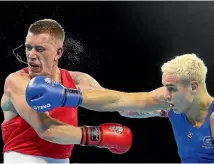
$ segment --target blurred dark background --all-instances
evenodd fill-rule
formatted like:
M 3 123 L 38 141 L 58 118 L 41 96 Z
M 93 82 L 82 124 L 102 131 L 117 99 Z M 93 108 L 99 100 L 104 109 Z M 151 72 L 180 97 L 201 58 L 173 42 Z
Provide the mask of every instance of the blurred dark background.
M 77 70 L 90 74 L 104 87 L 117 90 L 130 92 L 143 91 L 149 91 L 157 87 L 161 86 L 161 75 L 160 68 L 163 63 L 175 56 L 187 53 L 195 53 L 204 60 L 209 69 L 207 83 L 210 94 L 213 95 L 214 91 L 212 75 L 214 71 L 213 58 L 214 46 L 214 2 L 151 2 L 147 1 L 137 2 L 51 2 L 26 2 L 0 2 L 0 58 L 1 65 L 0 78 L 0 92 L 3 93 L 3 87 L 4 81 L 7 75 L 26 66 L 16 60 L 13 55 L 12 50 L 24 42 L 27 30 L 30 24 L 37 20 L 45 18 L 50 18 L 55 19 L 62 24 L 67 34 L 67 47 L 60 65 L 64 68 L 71 70 Z M 111 154 L 108 150 L 91 147 L 84 147 L 76 146 L 72 154 L 71 162 L 99 162 L 103 163 L 110 162 L 138 162 L 142 163 L 147 162 L 157 163 L 166 162 L 180 162 L 170 123 L 167 119 L 156 118 L 142 119 L 131 119 L 120 116 L 116 113 L 101 113 L 89 111 L 81 108 L 79 110 L 79 125 L 97 125 L 107 122 L 117 122 L 130 127 L 133 132 L 133 145 L 130 151 L 123 155 L 117 155 Z M 84 52 L 72 56 L 70 45 L 72 38 L 83 44 Z M 16 52 L 23 56 L 25 55 L 22 47 Z M 3 115 L 1 115 L 1 121 L 3 121 Z M 1 149 L 3 144 L 1 140 Z

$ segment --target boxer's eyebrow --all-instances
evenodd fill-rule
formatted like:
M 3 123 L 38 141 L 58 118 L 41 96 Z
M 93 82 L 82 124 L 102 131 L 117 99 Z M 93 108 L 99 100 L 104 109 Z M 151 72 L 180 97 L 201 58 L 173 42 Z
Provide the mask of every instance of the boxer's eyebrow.
M 35 45 L 25 44 L 25 47 L 29 47 L 38 48 L 46 48 L 44 46 L 40 45 Z
M 38 52 L 42 52 L 46 50 L 46 48 L 44 46 L 40 45 L 35 45 L 33 46 L 29 44 L 25 44 L 25 46 L 28 50 L 32 50 L 30 49 L 35 48 L 36 51 Z

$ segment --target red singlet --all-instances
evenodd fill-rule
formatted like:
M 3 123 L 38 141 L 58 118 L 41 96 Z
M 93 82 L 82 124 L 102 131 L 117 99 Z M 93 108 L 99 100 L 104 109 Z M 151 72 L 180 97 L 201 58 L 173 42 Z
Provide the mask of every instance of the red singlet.
M 23 119 L 18 115 L 12 119 L 6 122 L 2 123 L 1 128 L 2 126 L 2 135 L 4 143 L 3 152 L 3 153 L 9 151 L 13 151 L 21 153 L 26 154 L 37 156 L 41 156 L 59 159 L 69 158 L 73 149 L 74 145 L 62 145 L 51 143 L 40 138 L 31 126 Z M 70 125 L 77 126 L 78 122 L 78 108 L 62 107 L 52 109 L 49 113 L 51 117 L 56 119 L 62 122 Z M 64 69 L 60 69 L 61 74 L 61 78 L 63 86 L 76 89 L 75 85 L 68 71 Z M 29 69 L 25 68 L 24 69 L 24 70 L 27 74 L 28 70 Z

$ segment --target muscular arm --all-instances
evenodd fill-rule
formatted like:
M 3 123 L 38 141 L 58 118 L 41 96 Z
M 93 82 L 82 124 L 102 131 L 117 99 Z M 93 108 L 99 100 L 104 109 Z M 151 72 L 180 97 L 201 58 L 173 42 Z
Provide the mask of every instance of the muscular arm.
M 29 77 L 25 74 L 20 73 L 19 71 L 8 76 L 5 82 L 4 91 L 4 95 L 2 96 L 6 96 L 9 98 L 8 101 L 1 102 L 1 106 L 3 107 L 7 106 L 7 103 L 11 103 L 9 101 L 11 101 L 17 112 L 28 124 L 32 126 L 32 127 L 37 133 L 40 137 L 47 141 L 59 144 L 79 144 L 81 140 L 82 136 L 81 128 L 72 126 L 63 123 L 50 117 L 48 113 L 38 113 L 31 109 L 27 104 L 25 98 L 25 90 L 27 85 L 29 81 Z
M 93 109 L 99 111 L 113 111 L 130 110 L 143 113 L 145 112 L 149 112 L 157 110 L 161 110 L 165 109 L 169 106 L 166 102 L 164 98 L 164 88 L 162 87 L 150 92 L 128 93 L 111 90 L 86 90 L 82 92 L 83 96 L 83 102 L 82 107 Z
M 88 109 L 98 111 L 117 111 L 122 115 L 126 117 L 130 117 L 126 111 L 132 111 L 132 117 L 135 118 L 143 118 L 147 117 L 145 113 L 148 112 L 155 112 L 153 113 L 157 115 L 159 114 L 161 110 L 166 109 L 169 107 L 164 98 L 164 88 L 162 87 L 157 89 L 150 92 L 129 93 L 116 91 L 107 89 L 102 87 L 94 78 L 84 73 L 78 72 L 70 72 L 78 88 L 82 91 L 83 97 L 83 103 L 81 106 Z
M 82 91 L 87 90 L 105 90 L 105 88 L 104 88 L 91 76 L 85 73 L 79 72 L 70 72 L 70 74 L 72 77 L 77 88 Z

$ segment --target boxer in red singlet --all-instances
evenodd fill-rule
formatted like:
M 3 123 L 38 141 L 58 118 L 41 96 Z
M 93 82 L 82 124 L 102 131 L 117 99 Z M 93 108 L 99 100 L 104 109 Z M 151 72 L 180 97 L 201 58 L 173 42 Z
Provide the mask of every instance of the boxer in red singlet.
M 26 55 L 28 63 L 28 67 L 10 74 L 5 80 L 4 91 L 1 101 L 1 105 L 4 115 L 4 121 L 2 124 L 2 135 L 4 143 L 3 153 L 4 155 L 4 163 L 60 163 L 69 163 L 69 158 L 75 143 L 84 146 L 95 146 L 101 148 L 108 148 L 111 153 L 121 154 L 126 152 L 130 149 L 132 140 L 132 135 L 129 128 L 116 123 L 108 123 L 97 126 L 90 127 L 88 126 L 78 127 L 77 111 L 77 107 L 59 107 L 49 112 L 39 113 L 31 109 L 26 102 L 25 95 L 26 86 L 33 77 L 40 75 L 45 75 L 50 77 L 64 86 L 70 88 L 74 89 L 78 87 L 81 91 L 92 88 L 103 89 L 95 79 L 85 73 L 68 71 L 58 67 L 58 61 L 62 55 L 63 51 L 63 44 L 65 36 L 64 30 L 60 24 L 54 20 L 48 19 L 43 19 L 35 22 L 29 27 L 25 43 L 26 51 Z

